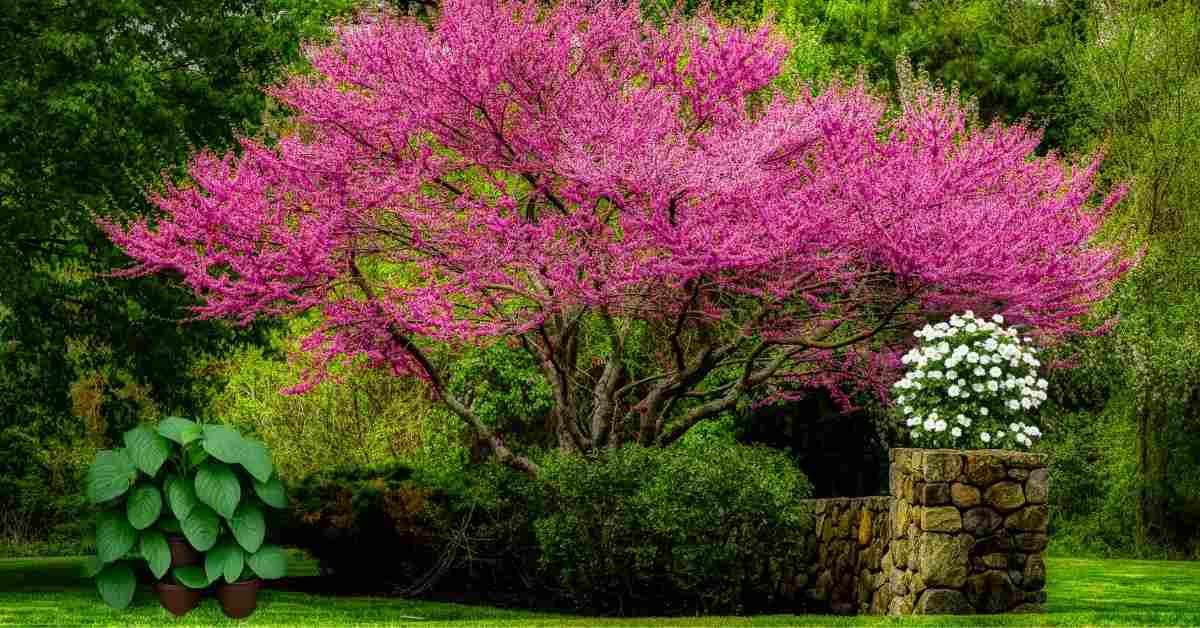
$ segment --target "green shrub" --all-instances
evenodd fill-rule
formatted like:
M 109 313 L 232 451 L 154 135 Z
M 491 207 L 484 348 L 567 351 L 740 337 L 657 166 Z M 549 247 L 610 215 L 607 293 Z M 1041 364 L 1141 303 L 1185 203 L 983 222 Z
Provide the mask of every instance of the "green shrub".
M 715 439 L 698 441 L 685 448 L 654 449 L 631 446 L 605 453 L 597 461 L 569 455 L 554 456 L 545 462 L 538 480 L 546 485 L 547 513 L 535 522 L 544 568 L 568 601 L 587 612 L 648 613 L 737 613 L 776 607 L 780 601 L 775 594 L 785 569 L 797 566 L 803 559 L 804 536 L 812 524 L 798 500 L 811 494 L 811 485 L 784 454 L 769 449 L 734 445 Z
M 347 464 L 366 466 L 387 462 L 419 446 L 419 423 L 432 406 L 423 387 L 415 382 L 351 365 L 335 367 L 332 378 L 301 394 L 288 395 L 281 392 L 301 381 L 303 362 L 294 364 L 254 347 L 239 352 L 226 366 L 229 381 L 215 397 L 209 412 L 224 422 L 259 437 L 274 452 L 281 476 L 295 478 L 326 468 Z M 280 353 L 293 353 L 298 347 L 277 335 L 272 341 L 273 348 Z M 304 329 L 303 321 L 294 321 L 289 327 L 293 332 Z
M 384 590 L 417 594 L 447 579 L 468 589 L 477 586 L 526 589 L 535 566 L 531 514 L 537 503 L 531 480 L 491 463 L 466 468 L 451 485 L 437 486 L 405 464 L 390 463 L 363 468 L 344 467 L 315 473 L 292 482 L 290 517 L 284 533 L 287 543 L 304 549 L 319 560 L 322 572 L 338 576 L 336 581 L 347 589 L 361 591 Z
M 78 555 L 82 549 L 80 540 L 84 533 L 87 505 L 83 497 L 84 469 L 94 450 L 81 442 L 36 437 L 22 427 L 12 426 L 0 430 L 0 557 L 64 555 Z

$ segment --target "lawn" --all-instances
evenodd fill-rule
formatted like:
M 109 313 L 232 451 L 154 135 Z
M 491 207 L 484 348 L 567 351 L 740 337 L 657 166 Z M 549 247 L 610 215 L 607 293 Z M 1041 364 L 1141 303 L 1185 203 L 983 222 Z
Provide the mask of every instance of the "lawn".
M 176 620 L 159 607 L 150 589 L 139 591 L 130 610 L 116 612 L 101 603 L 91 584 L 80 576 L 81 558 L 0 559 L 0 625 L 57 625 L 136 626 L 244 624 L 262 626 L 397 625 L 517 627 L 583 625 L 618 626 L 866 626 L 889 625 L 924 626 L 1064 626 L 1121 625 L 1200 625 L 1200 563 L 1047 558 L 1049 576 L 1047 613 L 1038 615 L 891 618 L 775 615 L 771 616 L 739 617 L 603 619 L 375 597 L 322 597 L 295 592 L 263 591 L 258 613 L 240 623 L 224 618 L 215 599 L 205 599 L 197 609 L 183 619 Z M 312 573 L 313 565 L 298 559 L 293 564 L 294 574 Z

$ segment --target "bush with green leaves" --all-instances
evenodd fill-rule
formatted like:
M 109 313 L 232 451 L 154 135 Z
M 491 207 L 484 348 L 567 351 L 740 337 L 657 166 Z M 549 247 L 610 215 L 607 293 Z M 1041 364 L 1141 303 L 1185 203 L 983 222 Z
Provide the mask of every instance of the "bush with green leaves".
M 812 495 L 810 483 L 785 454 L 776 450 L 725 443 L 718 439 L 701 439 L 690 446 L 661 449 L 630 446 L 605 452 L 596 460 L 563 453 L 544 461 L 538 480 L 546 493 L 546 514 L 535 522 L 544 568 L 569 603 L 593 613 L 738 613 L 779 607 L 775 589 L 788 569 L 800 568 L 805 560 L 805 536 L 812 524 L 799 499 Z
M 286 574 L 287 557 L 280 547 L 264 543 L 267 531 L 265 507 L 282 508 L 288 505 L 283 485 L 274 472 L 270 451 L 260 442 L 245 438 L 228 426 L 203 424 L 172 416 L 155 426 L 141 425 L 124 433 L 124 447 L 99 452 L 87 475 L 87 498 L 100 508 L 96 529 L 96 556 L 89 559 L 88 574 L 94 577 L 101 595 L 108 605 L 122 609 L 130 603 L 136 584 L 134 565 L 143 560 L 155 578 L 162 579 L 169 573 L 176 582 L 191 588 L 203 588 L 223 577 L 229 582 L 256 578 L 279 578 Z M 168 536 L 182 535 L 193 548 L 206 554 L 203 566 L 172 568 Z
M 532 479 L 494 463 L 461 467 L 452 482 L 440 484 L 441 476 L 424 474 L 400 462 L 366 467 L 341 467 L 324 470 L 289 482 L 290 512 L 282 533 L 287 544 L 299 547 L 318 559 L 322 573 L 337 575 L 332 581 L 345 590 L 359 592 L 384 591 L 418 593 L 443 584 L 457 590 L 522 590 L 536 569 L 536 545 L 532 531 L 532 518 L 540 512 Z

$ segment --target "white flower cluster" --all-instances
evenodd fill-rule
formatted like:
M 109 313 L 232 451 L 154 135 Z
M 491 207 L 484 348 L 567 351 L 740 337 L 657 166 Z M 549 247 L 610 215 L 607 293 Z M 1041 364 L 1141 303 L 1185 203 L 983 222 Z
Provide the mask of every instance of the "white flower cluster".
M 1003 327 L 1004 318 L 997 314 L 990 321 L 978 318 L 969 310 L 961 315 L 953 315 L 949 321 L 927 326 L 913 334 L 923 342 L 900 359 L 910 369 L 894 386 L 897 392 L 896 407 L 915 441 L 926 446 L 959 447 L 974 443 L 986 447 L 1003 447 L 1010 441 L 1028 448 L 1041 434 L 1039 428 L 1031 423 L 1034 412 L 1047 397 L 1048 381 L 1037 376 L 1041 362 L 1035 357 L 1036 350 L 1012 328 Z

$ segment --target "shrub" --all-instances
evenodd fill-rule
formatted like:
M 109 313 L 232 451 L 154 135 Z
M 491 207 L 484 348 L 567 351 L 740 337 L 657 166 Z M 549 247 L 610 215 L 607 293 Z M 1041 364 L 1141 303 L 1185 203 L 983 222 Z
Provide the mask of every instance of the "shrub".
M 337 380 L 321 383 L 300 394 L 284 394 L 285 389 L 294 384 L 298 373 L 312 365 L 294 355 L 298 347 L 277 335 L 272 340 L 273 355 L 258 348 L 245 349 L 221 366 L 230 379 L 214 399 L 210 411 L 224 422 L 258 437 L 273 451 L 282 477 L 292 479 L 332 467 L 347 464 L 366 466 L 388 462 L 420 446 L 419 426 L 431 404 L 423 387 L 411 381 L 402 380 L 350 363 L 336 369 Z M 289 330 L 305 329 L 306 321 L 300 319 L 289 322 Z
M 22 426 L 11 426 L 0 430 L 0 557 L 79 555 L 86 503 L 82 494 L 84 467 L 95 450 L 78 439 L 41 438 Z
M 413 594 L 425 591 L 448 578 L 461 588 L 470 589 L 478 585 L 521 590 L 530 589 L 535 555 L 530 512 L 537 510 L 530 479 L 489 463 L 466 469 L 451 486 L 436 486 L 407 465 L 392 463 L 364 468 L 339 468 L 316 473 L 291 483 L 291 513 L 284 533 L 288 543 L 303 548 L 319 560 L 322 573 L 333 574 L 345 589 L 358 591 L 387 590 Z
M 1037 426 L 1024 423 L 1037 416 L 1034 412 L 1047 397 L 1048 380 L 1039 377 L 1037 351 L 1014 327 L 1003 328 L 1004 317 L 996 313 L 991 321 L 978 318 L 969 310 L 962 316 L 953 315 L 949 321 L 927 326 L 913 334 L 923 342 L 900 358 L 910 368 L 902 379 L 893 385 L 900 394 L 896 399 L 898 411 L 915 442 L 928 447 L 960 447 L 966 444 L 987 447 L 1012 447 L 1014 443 L 1027 447 L 1042 433 Z
M 549 512 L 535 522 L 544 567 L 569 602 L 590 612 L 645 613 L 738 613 L 777 605 L 776 588 L 785 570 L 803 561 L 804 534 L 812 524 L 797 500 L 811 495 L 811 485 L 784 454 L 769 449 L 702 440 L 686 448 L 651 449 L 631 446 L 607 452 L 598 461 L 572 455 L 558 455 L 545 462 L 538 480 L 545 483 Z

